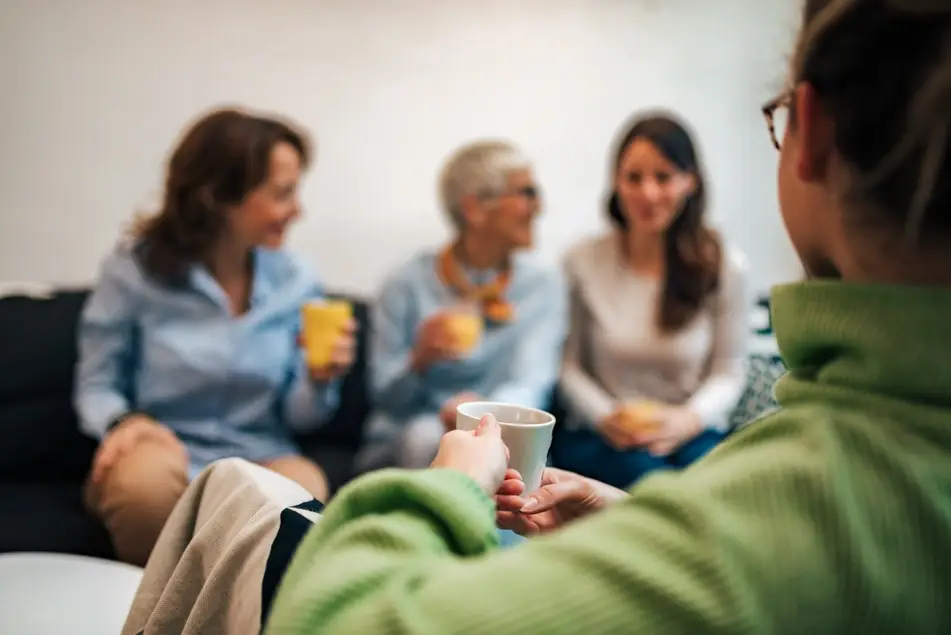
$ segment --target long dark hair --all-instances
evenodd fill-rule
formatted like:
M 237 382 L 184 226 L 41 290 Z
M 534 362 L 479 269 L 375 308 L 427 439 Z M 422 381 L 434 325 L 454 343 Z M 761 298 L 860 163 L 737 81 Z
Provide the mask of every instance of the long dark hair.
M 680 170 L 692 174 L 696 182 L 696 187 L 665 233 L 666 272 L 657 321 L 662 331 L 673 332 L 687 325 L 703 307 L 707 298 L 718 288 L 723 251 L 718 235 L 705 225 L 706 193 L 704 177 L 693 141 L 685 126 L 669 115 L 656 114 L 636 118 L 618 139 L 613 167 L 616 175 L 625 152 L 636 139 L 649 140 L 663 156 Z M 623 232 L 630 231 L 627 219 L 621 208 L 617 191 L 612 188 L 608 198 L 607 211 L 611 222 Z
M 146 272 L 163 282 L 175 285 L 183 282 L 189 266 L 204 259 L 227 226 L 227 210 L 241 201 L 268 178 L 272 150 L 278 143 L 287 142 L 300 154 L 302 166 L 306 166 L 311 156 L 306 136 L 291 125 L 273 118 L 254 115 L 235 109 L 218 109 L 203 116 L 189 127 L 173 152 L 168 163 L 162 206 L 156 214 L 140 219 L 131 232 L 138 243 L 138 255 Z

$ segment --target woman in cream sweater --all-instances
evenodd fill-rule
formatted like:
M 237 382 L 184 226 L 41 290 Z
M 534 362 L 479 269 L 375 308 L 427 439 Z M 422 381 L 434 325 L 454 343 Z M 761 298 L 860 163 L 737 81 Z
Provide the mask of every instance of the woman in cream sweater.
M 729 411 L 735 406 L 744 386 L 747 335 L 745 265 L 741 255 L 728 248 L 704 222 L 706 202 L 704 180 L 693 141 L 684 126 L 669 116 L 655 115 L 636 120 L 620 138 L 607 214 L 615 228 L 610 234 L 580 243 L 568 255 L 566 267 L 571 290 L 572 313 L 560 384 L 569 412 L 564 432 L 557 440 L 553 456 L 559 465 L 618 487 L 626 487 L 650 470 L 666 467 L 683 467 L 709 451 L 725 434 Z

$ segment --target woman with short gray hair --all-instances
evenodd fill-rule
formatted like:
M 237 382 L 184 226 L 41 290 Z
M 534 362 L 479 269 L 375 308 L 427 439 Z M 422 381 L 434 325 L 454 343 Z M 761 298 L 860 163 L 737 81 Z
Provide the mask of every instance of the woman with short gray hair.
M 455 407 L 466 401 L 484 399 L 545 408 L 557 379 L 561 350 L 567 327 L 567 299 L 562 277 L 554 267 L 545 267 L 523 252 L 534 245 L 534 224 L 540 208 L 531 163 L 516 147 L 506 141 L 488 140 L 469 144 L 456 151 L 445 164 L 439 179 L 440 202 L 454 229 L 454 238 L 444 248 L 424 250 L 390 276 L 382 287 L 372 323 L 370 376 L 377 412 L 367 429 L 366 448 L 358 459 L 358 469 L 365 470 L 388 466 L 425 467 L 432 461 L 441 436 L 454 426 Z

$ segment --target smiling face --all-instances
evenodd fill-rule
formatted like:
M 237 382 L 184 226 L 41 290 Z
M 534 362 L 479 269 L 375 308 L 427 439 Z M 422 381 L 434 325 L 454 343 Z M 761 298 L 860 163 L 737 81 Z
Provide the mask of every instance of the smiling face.
M 486 226 L 502 241 L 514 248 L 530 248 L 534 241 L 534 223 L 540 208 L 538 190 L 531 170 L 517 170 L 509 175 L 505 191 L 489 203 Z
M 297 149 L 287 142 L 280 142 L 274 146 L 270 154 L 268 173 L 264 182 L 250 192 L 245 198 L 229 215 L 230 234 L 233 239 L 249 247 L 279 248 L 283 243 L 288 226 L 300 216 L 300 205 L 298 195 L 298 187 L 302 172 L 302 158 Z
M 696 189 L 696 177 L 691 173 L 680 169 L 663 154 L 656 144 L 643 137 L 636 137 L 626 147 L 621 155 L 615 175 L 614 185 L 621 211 L 625 218 L 629 229 L 638 233 L 657 234 L 665 232 L 682 209 L 687 199 Z
M 531 169 L 517 169 L 508 175 L 505 188 L 497 194 L 485 197 L 470 197 L 464 213 L 468 230 L 477 232 L 497 243 L 506 251 L 531 248 L 534 242 L 534 224 L 540 210 L 540 194 Z

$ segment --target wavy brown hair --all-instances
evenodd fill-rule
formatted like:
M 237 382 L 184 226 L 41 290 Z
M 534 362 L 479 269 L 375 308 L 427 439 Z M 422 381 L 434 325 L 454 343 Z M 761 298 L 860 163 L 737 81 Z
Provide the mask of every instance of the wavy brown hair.
M 706 199 L 705 180 L 693 141 L 685 126 L 669 115 L 657 114 L 636 119 L 618 139 L 613 167 L 615 175 L 619 169 L 625 150 L 638 139 L 648 140 L 679 170 L 692 174 L 695 179 L 696 187 L 665 233 L 666 274 L 663 283 L 657 323 L 663 332 L 674 332 L 686 326 L 702 309 L 707 299 L 719 286 L 722 255 L 721 243 L 717 234 L 705 225 Z M 616 190 L 612 190 L 608 198 L 607 211 L 611 222 L 623 232 L 631 231 Z
M 203 116 L 188 128 L 168 161 L 162 205 L 156 214 L 140 219 L 133 228 L 139 258 L 147 273 L 169 284 L 182 284 L 190 266 L 203 260 L 221 237 L 227 226 L 227 213 L 268 178 L 272 149 L 280 143 L 289 143 L 300 154 L 302 166 L 306 166 L 310 159 L 310 146 L 305 134 L 292 125 L 274 118 L 254 115 L 235 109 L 218 109 Z

